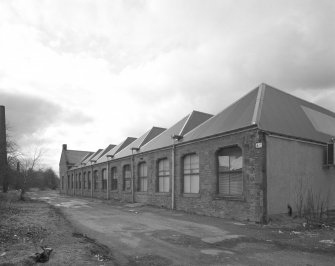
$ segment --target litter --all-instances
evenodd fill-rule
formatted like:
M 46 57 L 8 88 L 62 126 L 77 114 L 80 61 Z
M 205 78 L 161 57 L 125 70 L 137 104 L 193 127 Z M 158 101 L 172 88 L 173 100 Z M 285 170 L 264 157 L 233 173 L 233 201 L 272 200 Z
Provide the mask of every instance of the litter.
M 298 235 L 302 233 L 297 231 L 293 231 L 290 233 L 297 235 Z
M 54 250 L 51 248 L 49 248 L 45 246 L 41 246 L 41 247 L 43 250 L 43 252 L 39 253 L 35 253 L 34 255 L 30 256 L 35 262 L 39 262 L 43 263 L 48 261 L 51 253 Z
M 1 257 L 6 255 L 6 252 L 3 252 L 0 256 Z
M 283 234 L 283 233 L 280 229 L 278 232 L 279 234 Z

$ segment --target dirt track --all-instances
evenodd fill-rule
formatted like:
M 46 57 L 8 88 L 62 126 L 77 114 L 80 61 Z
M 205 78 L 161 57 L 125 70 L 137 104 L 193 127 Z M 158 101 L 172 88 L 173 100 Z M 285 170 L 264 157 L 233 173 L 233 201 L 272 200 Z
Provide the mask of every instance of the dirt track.
M 102 201 L 83 198 L 73 198 L 49 192 L 30 193 L 31 197 L 43 200 L 60 209 L 75 227 L 82 233 L 106 245 L 110 248 L 117 263 L 123 265 L 275 265 L 335 265 L 335 245 L 328 245 L 318 242 L 323 239 L 331 239 L 335 237 L 334 230 L 330 229 L 313 231 L 296 231 L 286 228 L 263 227 L 259 225 L 240 223 L 222 219 L 187 214 L 182 212 L 173 211 L 145 206 L 138 204 L 106 203 Z

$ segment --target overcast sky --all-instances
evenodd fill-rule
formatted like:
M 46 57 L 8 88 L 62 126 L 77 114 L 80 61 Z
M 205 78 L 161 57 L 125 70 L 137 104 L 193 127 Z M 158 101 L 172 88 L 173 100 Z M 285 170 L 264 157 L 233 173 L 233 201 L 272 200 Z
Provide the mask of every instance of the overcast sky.
M 169 127 L 193 110 L 215 114 L 263 82 L 335 111 L 335 0 L 272 1 L 268 0 L 194 1 L 126 0 L 122 1 L 108 0 L 24 0 L 20 1 L 0 0 L 0 105 L 5 105 L 12 136 L 19 144 L 23 152 L 28 154 L 37 146 L 45 149 L 44 164 L 52 166 L 57 172 L 62 143 L 67 143 L 69 149 L 88 150 L 95 151 L 110 144 L 118 144 L 127 136 L 138 137 L 153 126 Z

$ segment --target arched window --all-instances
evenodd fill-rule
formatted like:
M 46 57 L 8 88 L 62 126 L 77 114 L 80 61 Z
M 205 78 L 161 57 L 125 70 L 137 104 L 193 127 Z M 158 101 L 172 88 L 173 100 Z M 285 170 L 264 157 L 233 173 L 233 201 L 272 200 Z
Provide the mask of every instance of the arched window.
M 72 173 L 71 180 L 71 187 L 73 190 L 74 186 L 74 176 Z
M 102 172 L 102 189 L 105 190 L 107 189 L 107 180 L 106 169 L 103 169 Z
M 123 167 L 123 190 L 126 191 L 130 191 L 131 189 L 131 174 L 130 165 L 128 164 Z
M 114 167 L 112 168 L 111 169 L 111 190 L 117 190 L 118 188 L 118 182 L 117 173 L 117 169 L 118 168 Z
M 81 173 L 79 173 L 79 181 L 78 179 L 79 183 L 79 189 L 81 189 Z
M 86 189 L 86 172 L 83 172 L 83 189 Z
M 184 175 L 184 193 L 199 193 L 199 158 L 197 154 L 191 154 L 185 156 L 183 161 Z
M 88 185 L 88 189 L 91 189 L 91 173 L 92 172 L 88 171 L 87 176 Z
M 158 192 L 169 192 L 170 190 L 170 176 L 169 167 L 169 163 L 168 159 L 160 159 L 158 163 Z
M 242 195 L 243 191 L 242 161 L 243 163 L 242 150 L 237 146 L 233 146 L 235 147 L 230 147 L 219 150 L 218 155 L 218 193 L 222 195 L 229 196 L 237 196 Z
M 98 189 L 98 172 L 99 171 L 95 170 L 93 175 L 94 185 L 93 187 L 95 191 L 96 190 Z
M 148 185 L 147 168 L 147 164 L 144 162 L 143 162 L 138 165 L 138 175 L 139 181 L 138 179 L 139 187 L 139 191 L 141 191 L 146 192 L 147 190 Z
M 70 187 L 70 175 L 68 175 L 67 178 L 68 184 L 67 185 L 67 189 L 71 188 Z

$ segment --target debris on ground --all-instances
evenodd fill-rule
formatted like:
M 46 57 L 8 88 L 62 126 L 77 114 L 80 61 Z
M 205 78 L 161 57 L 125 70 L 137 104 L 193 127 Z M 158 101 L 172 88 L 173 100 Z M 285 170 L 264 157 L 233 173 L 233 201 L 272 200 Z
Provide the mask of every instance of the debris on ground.
M 279 234 L 283 234 L 283 231 L 279 230 L 278 232 Z
M 49 259 L 50 255 L 53 250 L 52 248 L 48 248 L 47 246 L 41 246 L 41 247 L 43 251 L 40 253 L 36 253 L 33 255 L 29 257 L 31 258 L 36 262 L 44 263 L 45 262 L 49 261 Z

